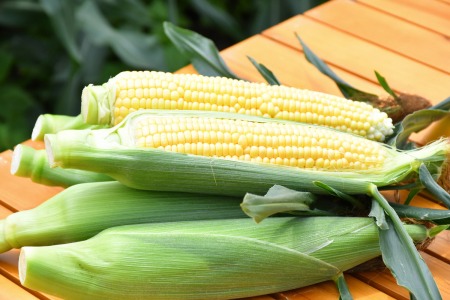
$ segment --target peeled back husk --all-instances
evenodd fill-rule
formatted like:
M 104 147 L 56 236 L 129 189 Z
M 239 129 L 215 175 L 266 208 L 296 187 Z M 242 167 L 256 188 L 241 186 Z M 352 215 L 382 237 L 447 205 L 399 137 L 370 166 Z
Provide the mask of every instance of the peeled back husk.
M 419 149 L 408 151 L 400 151 L 373 141 L 373 147 L 382 147 L 390 155 L 381 167 L 364 170 L 352 170 L 304 168 L 220 158 L 209 156 L 186 154 L 152 148 L 141 148 L 137 146 L 133 135 L 135 122 L 143 118 L 151 118 L 155 116 L 168 116 L 176 118 L 191 117 L 217 118 L 248 121 L 256 124 L 271 123 L 290 123 L 286 121 L 227 113 L 191 111 L 144 110 L 131 113 L 117 126 L 107 129 L 63 131 L 56 134 L 48 134 L 45 139 L 50 165 L 56 167 L 81 169 L 106 174 L 126 185 L 137 189 L 193 192 L 243 197 L 247 193 L 262 194 L 275 184 L 281 185 L 292 189 L 325 194 L 325 190 L 314 183 L 318 180 L 331 187 L 349 194 L 370 194 L 371 185 L 382 186 L 394 184 L 415 175 L 419 167 L 423 163 L 439 167 L 446 158 L 449 146 L 446 140 L 438 141 Z M 335 134 L 346 135 L 349 139 L 352 135 L 327 128 L 320 128 Z M 314 126 L 296 123 L 296 126 Z

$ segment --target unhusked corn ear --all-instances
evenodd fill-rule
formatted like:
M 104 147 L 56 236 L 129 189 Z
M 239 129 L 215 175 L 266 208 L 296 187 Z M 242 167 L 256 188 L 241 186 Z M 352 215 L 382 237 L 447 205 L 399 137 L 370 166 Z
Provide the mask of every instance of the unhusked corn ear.
M 173 115 L 153 115 L 147 114 L 135 119 L 133 127 L 135 146 L 145 148 L 156 148 L 168 151 L 221 158 L 282 165 L 323 170 L 364 170 L 381 168 L 388 157 L 392 156 L 392 152 L 381 144 L 365 139 L 316 126 L 305 126 L 294 122 L 284 123 L 277 123 L 271 122 L 261 123 L 250 120 L 218 118 L 205 116 Z
M 439 168 L 450 148 L 447 141 L 441 140 L 421 148 L 408 151 L 399 151 L 384 144 L 328 128 L 301 123 L 236 114 L 215 112 L 180 110 L 140 110 L 132 113 L 118 125 L 108 129 L 64 131 L 44 136 L 50 165 L 56 167 L 82 169 L 106 174 L 126 185 L 139 189 L 193 192 L 239 196 L 249 193 L 262 194 L 275 184 L 282 185 L 288 188 L 324 194 L 324 189 L 317 186 L 316 180 L 350 194 L 369 193 L 373 187 L 399 183 L 406 178 L 412 179 L 422 162 Z M 194 130 L 191 118 L 204 123 L 204 129 Z M 180 130 L 180 123 L 163 123 L 172 118 L 178 122 L 186 121 L 184 131 Z M 165 132 L 150 135 L 156 128 Z M 151 124 L 153 117 L 160 124 Z M 278 129 L 275 133 L 269 133 L 269 129 Z M 226 125 L 218 127 L 222 121 Z M 301 137 L 303 144 L 297 143 Z M 305 144 L 305 138 L 310 142 Z
M 167 109 L 220 111 L 267 117 L 326 126 L 363 136 L 373 140 L 382 141 L 393 132 L 392 120 L 383 112 L 365 103 L 354 101 L 328 94 L 284 86 L 274 86 L 261 83 L 255 83 L 221 77 L 211 77 L 194 74 L 176 74 L 152 71 L 129 71 L 120 73 L 104 84 L 98 86 L 90 85 L 84 88 L 82 95 L 82 115 L 87 123 L 116 125 L 131 112 L 141 109 Z
M 41 114 L 37 119 L 33 128 L 31 139 L 35 141 L 43 141 L 45 134 L 50 133 L 55 133 L 59 131 L 71 129 L 75 129 L 100 128 L 108 126 L 104 124 L 93 124 L 95 125 L 85 123 L 81 114 L 76 116 L 61 115 L 51 114 Z
M 112 178 L 104 174 L 73 169 L 51 168 L 48 163 L 46 151 L 44 149 L 38 150 L 28 146 L 19 144 L 14 149 L 10 171 L 12 175 L 29 178 L 34 182 L 51 186 L 56 186 L 67 187 L 81 183 L 92 182 L 112 181 Z
M 279 292 L 333 279 L 344 271 L 380 255 L 379 236 L 375 221 L 371 218 L 333 217 L 283 218 L 270 218 L 257 225 L 250 218 L 144 224 L 114 227 L 107 229 L 89 240 L 62 245 L 22 248 L 19 260 L 19 275 L 21 283 L 26 287 L 66 299 L 149 299 L 153 300 L 194 299 L 234 299 Z M 421 240 L 427 239 L 427 229 L 421 225 L 404 225 L 409 232 L 419 232 Z
M 13 213 L 0 221 L 0 254 L 13 248 L 20 248 L 24 246 L 41 246 L 74 242 L 87 239 L 103 230 L 114 226 L 146 223 L 235 218 L 242 218 L 247 217 L 240 208 L 241 199 L 237 198 L 189 193 L 177 193 L 154 191 L 145 191 L 129 188 L 117 182 L 105 182 L 81 183 L 66 189 L 34 208 Z

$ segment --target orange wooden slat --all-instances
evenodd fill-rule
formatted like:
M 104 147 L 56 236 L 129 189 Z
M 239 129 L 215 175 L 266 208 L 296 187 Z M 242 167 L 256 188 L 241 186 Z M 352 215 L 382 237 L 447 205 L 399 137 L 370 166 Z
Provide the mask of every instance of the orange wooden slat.
M 339 299 L 339 294 L 335 285 L 331 280 L 323 283 L 309 286 L 304 288 L 284 292 L 275 294 L 278 299 L 301 300 L 330 299 Z M 350 275 L 344 275 L 351 293 L 354 299 L 375 300 L 393 299 L 392 297 L 369 285 Z
M 443 262 L 443 263 L 450 264 L 450 230 L 445 230 L 447 231 L 442 232 L 438 235 L 436 237 L 433 241 L 428 247 L 425 251 L 429 254 L 434 256 Z
M 303 16 L 299 15 L 265 31 L 264 35 L 282 43 L 301 49 L 293 33 L 298 33 L 308 46 L 329 65 L 338 67 L 351 73 L 357 74 L 367 80 L 376 82 L 374 69 L 384 76 L 388 81 L 393 89 L 423 96 L 436 103 L 448 97 L 448 86 L 450 86 L 450 76 L 444 73 L 407 58 L 401 55 L 387 50 L 368 42 Z
M 316 9 L 306 12 L 306 15 L 326 24 L 333 27 L 385 48 L 413 59 L 419 62 L 437 69 L 450 75 L 450 42 L 447 37 L 393 16 L 349 0 L 341 0 L 337 1 L 330 1 Z M 418 47 L 419 43 L 425 45 L 431 45 L 428 47 Z
M 377 9 L 386 13 L 419 25 L 447 36 L 450 36 L 450 11 L 449 0 L 442 0 L 438 1 L 434 0 L 394 0 L 356 0 L 359 2 Z
M 7 274 L 8 274 L 10 278 L 12 278 L 18 283 L 19 283 L 18 266 L 18 260 L 20 252 L 20 250 L 18 249 L 13 249 L 9 251 L 4 253 L 0 253 L 0 273 Z
M 12 211 L 1 205 L 0 206 L 0 219 L 2 219 L 6 217 L 7 216 L 12 213 Z
M 409 292 L 404 288 L 398 285 L 388 269 L 378 271 L 362 272 L 354 275 L 361 280 L 390 295 L 397 299 L 402 299 L 409 300 Z M 421 255 L 428 266 L 435 280 L 443 299 L 450 299 L 450 265 L 444 263 L 440 260 L 422 251 Z
M 262 77 L 246 57 L 250 56 L 270 69 L 279 79 L 285 85 L 308 89 L 327 93 L 342 96 L 342 94 L 333 81 L 321 73 L 310 63 L 306 59 L 302 53 L 293 48 L 285 46 L 263 36 L 257 35 L 222 51 L 221 54 L 225 60 L 236 73 L 252 81 L 262 81 Z M 360 77 L 337 68 L 332 68 L 332 70 L 345 80 L 361 89 L 371 93 L 382 93 L 382 89 L 377 85 L 362 79 Z M 270 49 L 271 54 L 270 58 L 267 58 L 267 49 Z
M 0 300 L 25 300 L 40 299 L 35 296 L 24 289 L 20 286 L 14 283 L 7 278 L 0 274 Z
M 278 43 L 261 35 L 255 35 L 226 49 L 221 51 L 221 55 L 229 68 L 241 78 L 254 82 L 264 82 L 263 78 L 247 58 L 247 56 L 250 56 L 270 69 L 284 85 L 313 90 L 340 96 L 343 96 L 334 82 L 330 79 L 318 71 L 312 64 L 307 61 L 302 52 Z M 330 68 L 350 84 L 362 90 L 376 94 L 382 94 L 383 90 L 380 86 L 338 68 L 332 67 Z M 193 66 L 189 65 L 177 71 L 177 73 L 197 73 Z M 268 59 L 267 54 L 267 49 L 270 49 L 272 55 Z

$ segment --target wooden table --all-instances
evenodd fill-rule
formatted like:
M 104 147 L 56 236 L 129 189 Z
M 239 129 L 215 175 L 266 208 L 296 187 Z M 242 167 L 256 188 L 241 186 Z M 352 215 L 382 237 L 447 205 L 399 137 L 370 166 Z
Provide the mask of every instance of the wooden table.
M 240 76 L 251 81 L 264 81 L 248 60 L 247 55 L 266 65 L 284 84 L 341 95 L 332 81 L 320 73 L 306 61 L 294 33 L 298 34 L 339 76 L 359 89 L 382 95 L 386 94 L 377 83 L 374 70 L 384 75 L 394 90 L 418 94 L 436 103 L 450 96 L 450 0 L 334 0 L 313 9 L 266 30 L 223 51 L 223 57 L 232 70 Z M 0 154 L 0 219 L 14 212 L 34 207 L 62 190 L 33 183 L 28 179 L 10 176 L 9 171 L 12 151 L 6 151 Z M 397 285 L 388 270 L 346 275 L 354 299 L 409 299 L 407 291 Z M 438 236 L 431 246 L 421 253 L 432 272 L 444 299 L 450 299 L 450 232 L 446 231 Z M 27 290 L 20 286 L 17 269 L 18 249 L 0 255 L 0 299 L 57 299 L 50 296 Z M 287 299 L 291 300 L 310 299 L 338 299 L 338 294 L 332 282 L 327 282 L 304 288 L 273 295 L 251 298 L 255 300 Z M 416 141 L 423 143 L 439 135 L 450 136 L 450 129 L 438 123 L 432 130 L 413 136 Z M 421 195 L 413 201 L 413 205 L 438 208 L 443 208 Z M 179 72 L 195 72 L 191 67 L 186 67 Z M 26 141 L 37 148 L 43 145 Z

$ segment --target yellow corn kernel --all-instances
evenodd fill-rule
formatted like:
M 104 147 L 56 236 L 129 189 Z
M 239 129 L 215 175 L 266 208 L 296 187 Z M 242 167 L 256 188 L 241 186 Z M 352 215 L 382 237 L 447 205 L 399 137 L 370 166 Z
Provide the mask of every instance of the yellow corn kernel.
M 120 73 L 102 86 L 88 86 L 83 90 L 82 101 L 82 114 L 86 122 L 98 124 L 98 122 L 116 125 L 134 109 L 151 109 L 206 110 L 230 112 L 302 122 L 332 127 L 344 131 L 358 134 L 374 140 L 383 141 L 387 135 L 391 134 L 393 129 L 392 120 L 383 112 L 365 103 L 350 100 L 340 97 L 323 93 L 283 86 L 273 86 L 261 83 L 254 83 L 221 77 L 210 77 L 193 74 L 179 74 L 151 71 L 130 71 Z M 140 107 L 136 107 L 136 103 L 146 103 Z
M 293 123 L 271 122 L 254 122 L 249 120 L 225 119 L 202 116 L 185 116 L 181 117 L 158 115 L 147 117 L 137 118 L 134 123 L 134 138 L 137 146 L 145 148 L 155 148 L 184 153 L 222 158 L 228 158 L 244 160 L 261 163 L 273 163 L 283 165 L 322 170 L 326 169 L 333 170 L 374 169 L 382 167 L 389 154 L 386 148 L 379 144 L 369 140 L 324 128 Z

